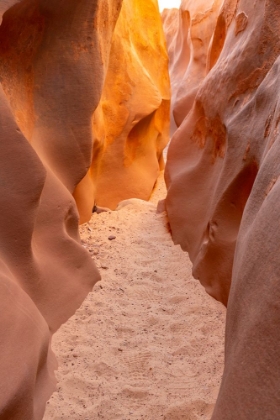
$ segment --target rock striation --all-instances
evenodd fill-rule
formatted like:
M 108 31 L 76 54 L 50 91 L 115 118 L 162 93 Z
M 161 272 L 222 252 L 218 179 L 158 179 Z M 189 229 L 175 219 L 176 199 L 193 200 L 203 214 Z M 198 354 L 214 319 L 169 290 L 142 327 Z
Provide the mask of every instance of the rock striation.
M 87 175 L 75 191 L 75 196 L 77 200 L 82 220 L 89 220 L 94 202 L 97 206 L 108 207 L 114 210 L 120 201 L 134 197 L 147 200 L 150 196 L 160 171 L 163 167 L 162 153 L 169 139 L 170 87 L 166 46 L 157 0 L 142 1 L 138 0 L 123 0 L 121 12 L 114 31 L 107 73 L 100 102 L 93 116 L 92 125 L 93 146 L 92 153 L 92 163 Z
M 204 75 L 198 84 L 194 81 L 196 91 L 194 95 L 187 87 L 181 96 L 175 91 L 174 114 L 179 127 L 174 135 L 169 149 L 166 176 L 168 188 L 166 207 L 175 243 L 179 243 L 192 259 L 194 276 L 199 279 L 208 293 L 228 306 L 227 317 L 225 370 L 219 396 L 212 420 L 275 419 L 279 417 L 280 405 L 278 391 L 280 384 L 280 363 L 278 350 L 280 341 L 279 318 L 279 220 L 277 213 L 280 196 L 280 133 L 279 129 L 280 117 L 279 87 L 280 63 L 280 11 L 279 2 L 274 0 L 248 2 L 244 0 L 224 0 L 205 52 L 207 57 Z M 182 69 L 188 72 L 189 60 L 185 58 L 190 54 L 188 47 L 181 43 L 182 28 L 178 39 L 172 40 L 175 50 L 170 60 L 182 59 Z M 201 2 L 201 11 L 208 9 L 209 2 Z M 181 27 L 189 32 L 188 19 Z M 183 1 L 181 15 L 188 3 Z M 180 67 L 173 61 L 170 68 Z M 171 77 L 177 78 L 176 71 Z M 173 80 L 172 85 L 180 82 Z
M 42 418 L 46 401 L 55 387 L 53 371 L 56 363 L 50 348 L 51 335 L 74 313 L 100 276 L 88 252 L 81 246 L 78 230 L 78 213 L 72 194 L 78 184 L 82 180 L 91 164 L 92 142 L 92 116 L 99 102 L 111 45 L 111 38 L 121 5 L 121 1 L 53 0 L 0 0 L 0 81 L 0 208 L 0 303 L 1 311 L 0 334 L 0 368 L 1 372 L 0 413 L 1 420 L 38 420 Z

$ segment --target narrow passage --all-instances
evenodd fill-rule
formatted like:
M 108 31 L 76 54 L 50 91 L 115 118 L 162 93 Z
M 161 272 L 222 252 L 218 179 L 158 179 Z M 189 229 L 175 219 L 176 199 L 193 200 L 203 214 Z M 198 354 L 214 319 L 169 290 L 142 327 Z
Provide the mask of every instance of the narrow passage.
M 60 366 L 57 373 L 58 390 L 48 403 L 44 420 L 94 420 L 98 419 L 111 420 L 183 420 L 210 419 L 222 375 L 223 365 L 223 344 L 225 313 L 223 306 L 208 296 L 200 284 L 191 277 L 191 264 L 186 253 L 172 242 L 165 213 L 156 215 L 156 202 L 165 196 L 165 187 L 161 174 L 157 188 L 150 202 L 134 199 L 123 202 L 123 207 L 116 211 L 92 215 L 91 221 L 80 228 L 83 244 L 90 252 L 102 274 L 102 281 L 97 284 L 77 313 L 55 335 L 53 345 Z

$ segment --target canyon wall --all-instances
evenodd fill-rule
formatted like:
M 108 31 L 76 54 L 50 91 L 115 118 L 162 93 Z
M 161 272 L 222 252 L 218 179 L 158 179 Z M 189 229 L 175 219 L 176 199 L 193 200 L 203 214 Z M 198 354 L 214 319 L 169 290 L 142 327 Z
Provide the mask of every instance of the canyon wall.
M 93 146 L 91 167 L 86 177 L 75 191 L 75 195 L 82 220 L 89 220 L 95 202 L 98 206 L 108 207 L 114 209 L 120 201 L 134 197 L 147 200 L 150 196 L 160 171 L 163 167 L 162 152 L 169 139 L 170 94 L 167 50 L 160 15 L 158 9 L 157 0 L 141 1 L 143 0 L 123 0 L 121 12 L 114 32 L 107 74 L 100 102 L 94 114 L 92 124 Z
M 0 242 L 1 310 L 0 337 L 1 373 L 0 418 L 4 420 L 42 419 L 45 403 L 55 386 L 54 371 L 56 362 L 50 347 L 51 336 L 77 309 L 100 276 L 89 254 L 81 245 L 77 224 L 90 219 L 94 203 L 115 207 L 119 200 L 132 197 L 149 198 L 162 163 L 162 151 L 168 139 L 169 92 L 168 61 L 161 21 L 156 0 L 150 0 L 143 4 L 136 0 L 79 0 L 0 0 L 0 129 L 1 133 L 0 158 Z
M 1 134 L 0 155 L 0 286 L 1 290 L 0 355 L 1 380 L 0 387 L 0 418 L 4 420 L 33 420 L 42 418 L 46 401 L 55 387 L 54 370 L 56 363 L 50 348 L 51 334 L 74 313 L 94 284 L 100 277 L 88 252 L 81 246 L 78 230 L 78 214 L 72 192 L 85 175 L 91 163 L 92 138 L 91 133 L 91 118 L 99 102 L 110 50 L 112 33 L 120 11 L 121 1 L 40 1 L 26 0 L 22 1 L 0 0 L 1 21 L 0 32 L 0 130 Z
M 183 0 L 180 9 L 165 9 L 162 14 L 163 25 L 168 48 L 168 53 L 170 60 L 169 67 L 172 91 L 172 116 L 177 127 L 179 127 L 190 110 L 192 106 L 199 87 L 209 70 L 208 53 L 214 30 L 217 23 L 218 14 L 221 8 L 222 0 Z
M 182 1 L 182 9 L 178 16 L 165 16 L 165 29 L 170 28 L 178 35 L 169 45 L 172 83 L 175 87 L 174 113 L 178 128 L 172 139 L 169 150 L 166 172 L 168 191 L 166 206 L 174 241 L 188 251 L 193 262 L 193 274 L 200 281 L 208 293 L 228 306 L 227 317 L 225 370 L 221 388 L 212 420 L 275 419 L 279 417 L 280 403 L 278 392 L 280 384 L 280 371 L 279 349 L 280 339 L 279 320 L 280 316 L 279 297 L 280 290 L 279 275 L 279 219 L 277 215 L 280 196 L 280 136 L 279 132 L 280 112 L 279 90 L 280 70 L 280 2 L 273 0 L 248 2 L 244 0 L 224 0 L 216 21 L 209 35 L 202 61 L 197 60 L 199 81 L 194 77 L 194 93 L 191 88 L 193 75 L 182 88 L 179 95 L 175 85 L 181 85 L 179 73 L 180 63 L 176 63 L 177 58 L 181 60 L 183 74 L 191 73 L 189 42 L 184 43 L 189 36 L 192 14 L 187 1 Z M 178 33 L 172 29 L 172 23 L 184 12 L 189 18 L 181 21 Z M 209 6 L 209 2 L 201 2 L 201 16 Z M 199 37 L 199 44 L 203 45 L 203 38 Z

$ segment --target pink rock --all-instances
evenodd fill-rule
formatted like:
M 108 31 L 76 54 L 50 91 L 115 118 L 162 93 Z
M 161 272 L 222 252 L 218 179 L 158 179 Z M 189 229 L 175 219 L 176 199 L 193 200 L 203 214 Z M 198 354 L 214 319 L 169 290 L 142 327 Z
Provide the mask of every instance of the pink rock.
M 78 231 L 78 214 L 72 192 L 86 173 L 90 163 L 92 143 L 91 132 L 91 116 L 99 102 L 104 74 L 104 63 L 108 58 L 108 48 L 120 8 L 121 1 L 110 2 L 106 0 L 91 2 L 85 0 L 77 1 L 8 1 L 0 0 L 1 23 L 0 30 L 0 133 L 1 139 L 0 152 L 0 288 L 1 321 L 0 326 L 0 368 L 1 374 L 0 417 L 4 420 L 38 420 L 42 418 L 46 401 L 54 389 L 54 378 L 53 371 L 56 364 L 49 346 L 52 333 L 75 312 L 100 276 L 88 252 L 81 246 Z M 99 29 L 106 20 L 106 35 L 99 37 Z
M 279 269 L 279 221 L 278 212 L 280 192 L 279 182 L 280 168 L 279 106 L 280 42 L 280 10 L 278 2 L 270 0 L 265 2 L 258 0 L 254 2 L 225 0 L 213 30 L 213 34 L 207 50 L 207 62 L 205 77 L 201 77 L 197 91 L 192 98 L 187 90 L 174 104 L 174 115 L 180 115 L 179 121 L 180 126 L 174 135 L 169 149 L 166 176 L 168 191 L 166 206 L 174 241 L 188 251 L 193 262 L 193 273 L 201 282 L 208 293 L 228 306 L 226 334 L 226 352 L 225 371 L 219 396 L 212 420 L 278 419 L 280 410 L 278 391 L 280 384 L 280 361 L 278 348 L 280 344 Z M 184 57 L 183 44 L 178 42 L 176 57 Z M 186 107 L 181 109 L 181 103 L 186 103 Z M 190 54 L 186 48 L 185 58 Z M 176 74 L 172 83 L 176 83 Z
M 170 71 L 172 90 L 172 115 L 177 126 L 180 126 L 186 116 L 192 107 L 197 91 L 209 70 L 209 62 L 208 54 L 213 35 L 217 22 L 218 14 L 222 4 L 222 0 L 183 0 L 180 9 L 165 9 L 162 15 L 164 29 L 166 36 L 170 61 Z

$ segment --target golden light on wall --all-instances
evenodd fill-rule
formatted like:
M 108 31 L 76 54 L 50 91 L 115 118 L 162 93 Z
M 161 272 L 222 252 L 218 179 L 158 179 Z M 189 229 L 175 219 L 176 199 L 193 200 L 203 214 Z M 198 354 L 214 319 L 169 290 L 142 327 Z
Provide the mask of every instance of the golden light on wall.
M 162 12 L 164 8 L 179 8 L 181 3 L 181 0 L 158 0 L 158 1 L 160 12 Z

